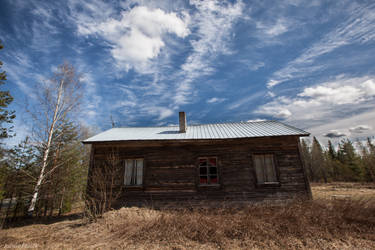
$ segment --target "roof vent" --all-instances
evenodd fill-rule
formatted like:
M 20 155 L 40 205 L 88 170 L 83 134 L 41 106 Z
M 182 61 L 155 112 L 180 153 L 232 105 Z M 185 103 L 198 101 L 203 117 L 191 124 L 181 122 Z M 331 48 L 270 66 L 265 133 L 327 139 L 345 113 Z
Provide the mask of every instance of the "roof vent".
M 179 112 L 179 132 L 182 133 L 186 133 L 187 127 L 186 116 L 185 112 L 181 111 L 183 112 Z

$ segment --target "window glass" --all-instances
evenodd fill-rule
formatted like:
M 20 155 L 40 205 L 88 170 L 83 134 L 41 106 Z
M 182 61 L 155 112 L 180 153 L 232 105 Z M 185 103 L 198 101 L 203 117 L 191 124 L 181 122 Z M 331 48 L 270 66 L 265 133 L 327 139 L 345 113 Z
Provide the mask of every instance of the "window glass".
M 208 185 L 213 184 L 218 184 L 218 179 L 217 162 L 217 158 L 215 157 L 203 157 L 199 159 L 199 172 L 200 184 L 204 184 Z
M 208 182 L 208 180 L 207 176 L 200 176 L 200 184 L 207 184 Z
M 128 186 L 142 185 L 143 179 L 143 159 L 129 159 L 125 160 L 125 170 L 124 183 L 127 187 Z
M 200 175 L 207 175 L 207 168 L 205 167 L 200 167 Z
M 209 170 L 210 174 L 212 174 L 216 175 L 217 171 L 217 168 L 215 167 L 210 167 Z
M 271 154 L 265 154 L 263 155 L 254 155 L 253 158 L 254 166 L 256 174 L 257 181 L 259 184 L 263 184 L 272 183 L 278 182 L 274 160 L 274 156 Z

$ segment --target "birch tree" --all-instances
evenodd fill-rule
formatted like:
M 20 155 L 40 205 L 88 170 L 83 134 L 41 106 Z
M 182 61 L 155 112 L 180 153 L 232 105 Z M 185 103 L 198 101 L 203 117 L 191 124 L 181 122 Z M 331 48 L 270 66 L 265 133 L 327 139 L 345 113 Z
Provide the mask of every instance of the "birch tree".
M 36 182 L 28 212 L 31 216 L 33 214 L 37 200 L 39 195 L 40 189 L 47 175 L 54 171 L 59 165 L 49 168 L 47 173 L 46 171 L 50 155 L 54 140 L 58 140 L 58 137 L 64 135 L 61 133 L 55 133 L 56 131 L 63 127 L 68 120 L 74 115 L 79 108 L 82 93 L 81 90 L 81 86 L 80 75 L 76 73 L 75 68 L 66 62 L 58 67 L 56 71 L 50 79 L 42 83 L 40 88 L 36 89 L 37 104 L 35 107 L 30 113 L 33 118 L 35 127 L 34 132 L 40 147 L 42 150 L 42 156 L 39 176 Z

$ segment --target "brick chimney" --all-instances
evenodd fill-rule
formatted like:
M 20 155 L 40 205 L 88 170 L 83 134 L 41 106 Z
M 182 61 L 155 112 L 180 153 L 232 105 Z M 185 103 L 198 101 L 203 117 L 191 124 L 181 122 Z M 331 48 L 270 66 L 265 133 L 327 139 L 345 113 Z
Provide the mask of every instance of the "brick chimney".
M 179 113 L 179 132 L 182 133 L 186 133 L 187 128 L 186 115 L 184 111 L 180 112 Z

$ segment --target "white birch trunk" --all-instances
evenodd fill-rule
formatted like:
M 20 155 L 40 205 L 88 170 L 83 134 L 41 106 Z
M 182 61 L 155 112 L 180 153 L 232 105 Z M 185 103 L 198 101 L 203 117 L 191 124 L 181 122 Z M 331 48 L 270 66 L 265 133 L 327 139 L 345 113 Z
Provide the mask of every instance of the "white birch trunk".
M 48 138 L 46 147 L 44 151 L 42 166 L 38 180 L 34 189 L 32 200 L 28 210 L 28 214 L 31 215 L 33 214 L 38 197 L 40 188 L 43 180 L 45 176 L 45 171 L 47 164 L 49 151 L 51 146 L 53 133 L 54 131 L 55 125 L 57 121 L 61 98 L 63 90 L 64 79 L 63 78 L 60 82 L 59 90 L 58 91 L 57 102 L 54 111 L 53 120 L 48 132 Z

